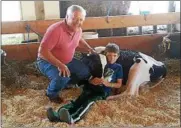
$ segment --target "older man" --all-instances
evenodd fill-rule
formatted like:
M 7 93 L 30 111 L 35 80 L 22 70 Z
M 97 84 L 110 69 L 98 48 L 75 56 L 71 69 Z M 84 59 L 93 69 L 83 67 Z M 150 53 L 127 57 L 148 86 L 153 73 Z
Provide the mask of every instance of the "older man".
M 46 92 L 46 94 L 52 102 L 60 103 L 63 101 L 62 100 L 59 96 L 59 91 L 65 87 L 66 87 L 67 83 L 70 81 L 72 74 L 76 74 L 76 76 L 80 79 L 85 79 L 89 77 L 89 72 L 87 68 L 79 61 L 75 59 L 73 59 L 73 57 L 75 50 L 78 46 L 81 46 L 86 49 L 90 52 L 93 52 L 93 49 L 88 45 L 84 39 L 82 39 L 82 31 L 81 27 L 83 23 L 84 19 L 85 21 L 86 12 L 81 6 L 75 5 L 71 5 L 67 10 L 66 16 L 64 21 L 58 22 L 50 26 L 47 30 L 43 38 L 39 47 L 38 54 L 37 63 L 38 67 L 42 74 L 49 78 L 50 82 Z M 79 69 L 81 68 L 82 70 Z

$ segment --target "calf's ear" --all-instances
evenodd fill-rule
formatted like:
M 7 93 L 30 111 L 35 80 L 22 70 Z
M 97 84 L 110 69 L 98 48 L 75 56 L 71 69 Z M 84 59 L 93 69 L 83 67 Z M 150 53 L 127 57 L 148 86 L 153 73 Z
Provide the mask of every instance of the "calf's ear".
M 154 69 L 151 67 L 149 71 L 150 74 L 153 74 L 154 73 Z

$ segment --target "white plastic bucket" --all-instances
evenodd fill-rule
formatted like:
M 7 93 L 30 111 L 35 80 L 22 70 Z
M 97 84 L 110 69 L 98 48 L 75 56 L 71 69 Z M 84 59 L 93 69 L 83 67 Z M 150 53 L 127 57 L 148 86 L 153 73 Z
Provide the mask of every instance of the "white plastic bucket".
M 96 32 L 83 32 L 82 36 L 84 40 L 85 39 L 94 39 L 98 38 L 98 33 Z

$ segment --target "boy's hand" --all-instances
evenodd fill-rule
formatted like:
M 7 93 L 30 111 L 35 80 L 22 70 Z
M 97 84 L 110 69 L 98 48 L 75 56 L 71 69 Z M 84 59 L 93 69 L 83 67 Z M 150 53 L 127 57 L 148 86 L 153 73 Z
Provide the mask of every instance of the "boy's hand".
M 96 78 L 98 77 L 92 79 L 91 78 L 90 83 L 94 85 L 98 85 L 103 84 L 102 79 L 100 78 Z
M 107 80 L 103 79 L 102 78 L 102 82 L 105 86 L 109 87 L 109 83 L 110 84 Z
M 122 96 L 119 94 L 117 95 L 108 96 L 106 99 L 107 100 L 115 100 L 119 98 L 120 97 Z

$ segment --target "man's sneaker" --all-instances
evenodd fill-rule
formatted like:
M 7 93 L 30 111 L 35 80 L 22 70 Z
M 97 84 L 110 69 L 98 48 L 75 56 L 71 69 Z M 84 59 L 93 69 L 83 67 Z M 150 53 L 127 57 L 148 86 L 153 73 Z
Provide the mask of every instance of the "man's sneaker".
M 48 97 L 50 101 L 56 103 L 61 104 L 63 101 L 63 99 L 58 96 L 53 98 L 47 95 L 47 92 L 46 95 Z
M 47 115 L 48 119 L 52 122 L 60 122 L 60 120 L 58 116 L 58 113 L 54 112 L 52 108 L 48 108 L 47 111 Z
M 64 108 L 61 108 L 58 112 L 59 118 L 60 120 L 69 124 L 71 124 L 71 116 L 68 110 Z

